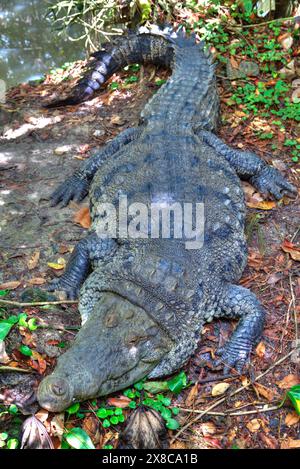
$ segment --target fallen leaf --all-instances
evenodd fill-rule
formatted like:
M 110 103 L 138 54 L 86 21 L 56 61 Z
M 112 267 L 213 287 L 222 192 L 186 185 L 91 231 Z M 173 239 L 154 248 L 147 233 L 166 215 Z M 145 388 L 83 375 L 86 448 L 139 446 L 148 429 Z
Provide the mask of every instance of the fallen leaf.
M 252 199 L 248 201 L 246 201 L 246 205 L 250 208 L 256 208 L 262 210 L 270 210 L 276 207 L 276 202 L 272 201 L 256 201 Z
M 261 342 L 257 345 L 256 350 L 256 354 L 261 358 L 263 358 L 265 355 L 265 350 L 266 348 L 264 343 L 262 342 Z
M 59 258 L 57 261 L 57 263 L 51 263 L 53 262 L 47 263 L 47 265 L 55 270 L 60 270 L 65 268 L 66 262 L 64 258 Z
M 289 241 L 288 240 L 284 240 L 283 244 L 281 246 L 282 250 L 287 253 L 289 253 L 292 259 L 296 261 L 300 261 L 300 248 Z
M 300 384 L 300 380 L 297 375 L 292 374 L 288 374 L 290 375 L 285 376 L 282 380 L 276 383 L 277 384 L 279 388 L 284 389 L 289 389 L 289 388 L 298 384 Z
M 299 423 L 300 419 L 300 415 L 299 415 L 294 411 L 292 412 L 287 414 L 285 419 L 285 423 L 287 426 L 291 426 Z
M 74 222 L 79 224 L 83 227 L 85 228 L 89 228 L 91 225 L 91 219 L 89 209 L 88 207 L 83 207 L 75 214 L 74 218 Z
M 258 393 L 259 394 L 264 397 L 269 401 L 272 401 L 274 397 L 274 393 L 270 389 L 259 383 L 254 383 L 253 385 Z
M 203 435 L 203 436 L 207 436 L 212 435 L 216 433 L 216 427 L 214 423 L 212 422 L 205 422 L 200 425 L 200 429 Z
M 290 438 L 289 438 L 286 440 L 282 441 L 281 445 L 281 449 L 287 449 L 296 448 L 300 448 L 300 439 L 294 440 Z
M 7 355 L 5 347 L 5 343 L 4 340 L 0 340 L 0 363 L 5 364 L 9 362 L 10 360 L 9 356 Z
M 57 414 L 55 414 L 51 421 L 50 426 L 51 435 L 55 436 L 53 437 L 58 437 L 61 442 L 63 436 L 64 430 L 64 412 Z
M 40 256 L 40 252 L 38 251 L 36 251 L 31 257 L 28 262 L 27 265 L 27 266 L 29 270 L 33 270 L 38 264 Z
M 186 399 L 185 404 L 188 407 L 192 406 L 194 403 L 198 395 L 198 384 L 196 383 L 191 389 Z
M 261 432 L 259 435 L 261 439 L 265 444 L 268 448 L 272 449 L 276 449 L 278 447 L 278 443 L 275 437 L 271 435 L 267 435 Z
M 224 394 L 230 386 L 231 385 L 225 382 L 221 382 L 223 383 L 219 383 L 214 386 L 213 387 L 211 392 L 213 397 L 215 397 Z
M 132 400 L 125 396 L 121 396 L 118 398 L 110 398 L 107 400 L 108 404 L 109 405 L 121 408 L 125 408 L 128 407 L 128 406 L 131 401 Z
M 46 280 L 44 278 L 40 277 L 36 277 L 36 278 L 29 279 L 28 282 L 29 284 L 34 285 L 41 285 L 46 283 Z
M 51 439 L 44 425 L 33 415 L 25 420 L 22 427 L 22 434 L 21 449 L 53 449 L 53 444 Z
M 17 288 L 21 285 L 21 282 L 19 281 L 9 281 L 11 282 L 6 282 L 1 284 L 0 286 L 0 290 L 13 290 Z
M 251 433 L 253 433 L 257 432 L 260 428 L 261 424 L 259 419 L 254 419 L 250 421 L 246 424 L 246 426 Z

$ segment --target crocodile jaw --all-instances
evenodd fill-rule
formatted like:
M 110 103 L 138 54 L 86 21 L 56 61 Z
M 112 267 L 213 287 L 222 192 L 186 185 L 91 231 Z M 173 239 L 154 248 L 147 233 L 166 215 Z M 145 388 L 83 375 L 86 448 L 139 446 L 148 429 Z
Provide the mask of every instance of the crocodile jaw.
M 40 384 L 37 395 L 40 405 L 50 411 L 57 412 L 64 410 L 73 402 L 80 401 L 108 394 L 124 388 L 145 377 L 163 358 L 170 351 L 174 344 L 164 331 L 149 316 L 143 309 L 112 293 L 104 293 L 102 298 L 95 306 L 94 311 L 82 327 L 70 349 L 59 358 L 57 366 L 52 375 L 45 378 Z

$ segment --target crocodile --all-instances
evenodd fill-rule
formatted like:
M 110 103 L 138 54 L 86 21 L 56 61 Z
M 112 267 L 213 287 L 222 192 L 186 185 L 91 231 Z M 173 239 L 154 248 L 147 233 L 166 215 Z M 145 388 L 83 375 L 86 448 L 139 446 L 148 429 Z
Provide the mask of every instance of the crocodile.
M 150 63 L 171 68 L 172 75 L 150 100 L 142 112 L 139 124 L 122 132 L 80 166 L 78 170 L 54 191 L 51 200 L 52 205 L 66 205 L 72 200 L 80 201 L 89 193 L 92 224 L 88 234 L 75 246 L 63 275 L 50 284 L 49 290 L 64 290 L 69 298 L 78 297 L 82 326 L 73 344 L 59 359 L 53 373 L 43 379 L 38 390 L 38 400 L 41 406 L 51 411 L 62 411 L 73 402 L 104 395 L 120 390 L 147 376 L 151 379 L 169 375 L 182 367 L 196 350 L 204 324 L 216 318 L 226 318 L 240 320 L 230 339 L 217 353 L 216 366 L 223 366 L 225 374 L 233 368 L 240 373 L 249 364 L 251 351 L 262 335 L 266 312 L 254 293 L 238 284 L 247 261 L 247 246 L 244 233 L 245 203 L 240 179 L 247 180 L 262 194 L 279 200 L 285 194 L 292 196 L 296 189 L 276 169 L 268 165 L 253 152 L 230 148 L 216 134 L 219 122 L 219 102 L 213 58 L 203 43 L 184 33 L 158 29 L 125 35 L 95 54 L 89 69 L 67 98 L 50 103 L 50 107 L 79 103 L 90 98 L 115 71 L 130 63 Z M 143 225 L 137 211 L 128 215 L 127 227 L 134 222 L 141 236 L 130 236 L 120 230 L 114 235 L 102 234 L 103 220 L 107 220 L 107 207 L 117 207 L 122 196 L 131 208 L 135 202 L 147 207 L 154 203 L 160 208 L 188 203 L 201 205 L 204 222 L 199 247 L 187 246 L 189 234 L 176 235 L 174 217 L 170 212 L 170 237 L 150 236 L 149 222 Z M 124 215 L 118 210 L 117 221 Z

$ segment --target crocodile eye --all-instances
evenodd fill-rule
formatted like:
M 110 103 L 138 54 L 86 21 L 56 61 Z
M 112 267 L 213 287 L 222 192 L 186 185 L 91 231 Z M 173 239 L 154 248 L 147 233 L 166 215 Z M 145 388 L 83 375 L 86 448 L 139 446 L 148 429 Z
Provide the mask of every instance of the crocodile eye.
M 109 328 L 111 328 L 116 327 L 119 323 L 119 317 L 117 313 L 115 312 L 109 312 L 106 316 L 104 322 L 105 326 Z
M 57 396 L 62 396 L 67 393 L 68 389 L 67 383 L 63 380 L 58 379 L 54 382 L 50 384 L 52 385 L 50 387 L 52 392 Z
M 141 342 L 143 342 L 149 339 L 148 338 L 147 336 L 135 336 L 128 338 L 127 343 L 127 345 L 130 347 L 135 347 Z

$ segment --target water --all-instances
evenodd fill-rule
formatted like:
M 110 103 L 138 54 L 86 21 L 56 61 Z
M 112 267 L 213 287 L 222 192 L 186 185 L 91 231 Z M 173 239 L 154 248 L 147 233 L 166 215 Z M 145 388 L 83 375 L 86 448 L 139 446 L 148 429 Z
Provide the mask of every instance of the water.
M 8 88 L 19 83 L 41 78 L 49 70 L 60 66 L 67 62 L 71 62 L 85 57 L 85 48 L 83 42 L 72 42 L 58 35 L 58 33 L 52 29 L 50 19 L 46 17 L 48 4 L 50 3 L 46 0 L 0 0 L 0 80 L 4 80 Z

